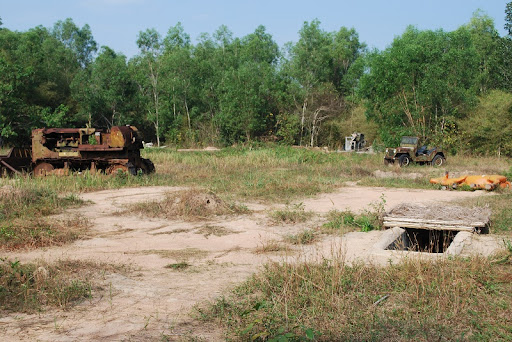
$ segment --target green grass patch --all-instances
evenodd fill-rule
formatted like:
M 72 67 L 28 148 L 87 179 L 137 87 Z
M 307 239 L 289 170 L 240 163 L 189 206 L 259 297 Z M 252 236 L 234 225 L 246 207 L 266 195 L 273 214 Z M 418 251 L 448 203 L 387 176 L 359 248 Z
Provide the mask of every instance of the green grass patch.
M 360 231 L 367 232 L 376 229 L 380 229 L 381 225 L 381 214 L 373 211 L 365 211 L 361 214 L 355 214 L 350 211 L 345 211 L 331 210 L 327 215 L 327 221 L 321 226 L 321 230 L 325 233 L 338 233 L 342 234 L 353 231 Z
M 40 311 L 50 307 L 67 308 L 75 303 L 92 297 L 92 291 L 98 288 L 94 285 L 93 280 L 100 271 L 109 270 L 113 267 L 89 262 L 75 261 L 60 261 L 54 264 L 30 263 L 22 263 L 16 260 L 0 259 L 0 311 L 7 312 L 29 312 Z
M 384 194 L 382 194 L 379 201 L 370 203 L 369 207 L 359 214 L 355 214 L 348 210 L 343 211 L 333 210 L 329 211 L 326 217 L 327 221 L 319 229 L 325 233 L 337 233 L 342 234 L 353 231 L 360 231 L 367 232 L 376 229 L 380 229 L 382 226 L 382 222 L 385 212 L 385 206 L 386 200 Z
M 354 226 L 356 215 L 348 210 L 342 211 L 334 210 L 330 210 L 327 214 L 327 221 L 322 226 L 322 230 L 326 232 L 338 231 L 342 233 L 349 231 L 351 231 Z
M 429 262 L 412 259 L 385 267 L 360 264 L 348 265 L 340 261 L 325 261 L 320 264 L 292 264 L 270 263 L 248 281 L 238 287 L 229 295 L 197 309 L 198 317 L 206 321 L 215 322 L 226 329 L 226 339 L 248 341 L 376 341 L 387 340 L 391 341 L 508 340 L 512 338 L 511 322 L 512 312 L 512 266 L 510 262 L 500 263 L 481 258 L 457 259 Z

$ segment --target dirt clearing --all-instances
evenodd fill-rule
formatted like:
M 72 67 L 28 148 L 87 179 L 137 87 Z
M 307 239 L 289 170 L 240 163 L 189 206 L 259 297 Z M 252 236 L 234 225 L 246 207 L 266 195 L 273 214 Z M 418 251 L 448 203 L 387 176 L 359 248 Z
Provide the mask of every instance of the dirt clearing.
M 127 274 L 105 273 L 102 279 L 103 293 L 93 293 L 92 299 L 85 301 L 68 311 L 49 310 L 39 314 L 11 314 L 0 317 L 0 333 L 5 341 L 129 340 L 134 341 L 167 338 L 174 341 L 189 336 L 198 336 L 209 340 L 222 340 L 221 332 L 193 321 L 188 315 L 194 304 L 218 296 L 256 271 L 258 267 L 270 259 L 290 261 L 307 258 L 331 258 L 334 253 L 344 255 L 347 260 L 363 259 L 382 264 L 399 259 L 403 252 L 378 250 L 374 247 L 384 232 L 350 233 L 340 237 L 326 235 L 313 245 L 297 246 L 284 242 L 286 234 L 295 233 L 305 228 L 313 228 L 323 221 L 322 215 L 333 209 L 359 211 L 384 200 L 387 210 L 403 202 L 427 204 L 478 196 L 493 196 L 489 193 L 377 188 L 347 186 L 334 192 L 301 201 L 305 209 L 315 213 L 314 218 L 304 223 L 289 225 L 277 225 L 269 219 L 268 212 L 283 206 L 270 206 L 259 203 L 244 203 L 250 210 L 244 214 L 214 217 L 199 221 L 168 220 L 126 213 L 127 205 L 139 202 L 165 199 L 166 193 L 184 190 L 176 187 L 152 187 L 119 189 L 82 194 L 81 198 L 91 203 L 83 208 L 68 210 L 66 216 L 79 213 L 90 221 L 90 239 L 77 241 L 70 245 L 17 252 L 4 253 L 3 256 L 25 262 L 40 260 L 47 262 L 62 260 L 75 260 L 100 262 L 128 266 L 132 271 Z M 487 253 L 499 244 L 490 236 L 478 236 L 469 246 L 473 248 L 463 253 L 479 252 Z M 262 254 L 263 247 L 278 242 L 287 248 Z

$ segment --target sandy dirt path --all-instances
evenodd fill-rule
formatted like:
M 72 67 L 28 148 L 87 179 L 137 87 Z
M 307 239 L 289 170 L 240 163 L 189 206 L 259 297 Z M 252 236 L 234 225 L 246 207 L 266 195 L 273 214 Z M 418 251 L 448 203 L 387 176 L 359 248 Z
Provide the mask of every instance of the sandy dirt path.
M 399 254 L 388 251 L 375 251 L 373 247 L 383 232 L 351 233 L 342 237 L 325 236 L 314 245 L 298 248 L 291 245 L 287 253 L 262 254 L 256 251 L 271 241 L 280 241 L 288 234 L 317 226 L 323 221 L 322 215 L 332 209 L 362 211 L 374 203 L 379 203 L 384 195 L 386 210 L 400 203 L 428 203 L 491 195 L 483 192 L 466 192 L 375 188 L 348 186 L 334 192 L 299 201 L 308 209 L 318 214 L 311 222 L 298 225 L 276 225 L 271 223 L 266 215 L 273 207 L 262 204 L 246 204 L 252 210 L 249 214 L 233 217 L 218 217 L 209 221 L 195 222 L 174 221 L 119 214 L 130 203 L 163 198 L 166 192 L 181 190 L 175 187 L 149 187 L 112 190 L 83 194 L 81 198 L 91 202 L 86 207 L 66 211 L 66 215 L 81 214 L 90 220 L 92 237 L 64 246 L 12 253 L 3 253 L 6 257 L 24 262 L 39 260 L 50 262 L 61 259 L 90 260 L 128 266 L 133 270 L 127 274 L 113 273 L 105 274 L 102 285 L 106 290 L 101 293 L 93 293 L 93 297 L 68 310 L 48 310 L 40 314 L 16 314 L 0 317 L 0 335 L 2 341 L 135 341 L 160 340 L 164 335 L 172 340 L 178 340 L 190 334 L 212 341 L 222 340 L 221 332 L 213 327 L 204 326 L 191 319 L 189 313 L 196 303 L 215 298 L 250 276 L 264 263 L 270 260 L 292 260 L 308 257 L 332 257 L 332 252 L 344 254 L 347 260 L 361 259 L 384 263 L 391 257 L 398 258 Z M 192 266 L 183 271 L 177 271 L 164 267 L 169 264 L 185 261 Z M 227 234 L 222 236 L 204 234 L 205 228 L 220 227 Z

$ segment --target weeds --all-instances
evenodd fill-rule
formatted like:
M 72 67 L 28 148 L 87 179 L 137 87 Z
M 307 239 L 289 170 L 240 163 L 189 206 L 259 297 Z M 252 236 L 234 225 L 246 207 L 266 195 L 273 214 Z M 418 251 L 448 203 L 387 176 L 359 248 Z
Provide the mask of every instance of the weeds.
M 270 217 L 274 223 L 288 223 L 286 224 L 305 222 L 309 220 L 313 216 L 313 212 L 309 211 L 305 211 L 304 203 L 300 203 L 289 206 L 282 210 L 277 210 L 270 213 Z
M 328 233 L 337 232 L 343 234 L 350 231 L 355 231 L 359 230 L 365 232 L 380 228 L 382 224 L 383 217 L 385 213 L 385 209 L 384 209 L 386 201 L 384 194 L 382 194 L 379 201 L 369 205 L 369 208 L 364 210 L 361 214 L 357 215 L 347 210 L 343 211 L 331 210 L 327 215 L 327 222 L 322 225 L 321 230 Z
M 89 221 L 80 216 L 76 215 L 66 219 L 31 218 L 17 219 L 0 223 L 0 248 L 10 250 L 25 248 L 34 248 L 60 245 L 77 240 L 81 237 L 85 236 L 89 225 Z
M 47 307 L 56 307 L 67 308 L 75 302 L 92 297 L 93 286 L 90 279 L 101 268 L 107 267 L 92 263 L 73 261 L 60 261 L 53 265 L 43 264 L 23 264 L 16 260 L 0 259 L 0 307 L 6 311 L 30 312 L 39 311 Z
M 493 196 L 484 196 L 462 201 L 459 204 L 470 207 L 483 207 L 481 206 L 489 207 L 492 213 L 490 220 L 490 232 L 498 234 L 510 234 L 512 231 L 512 192 L 507 190 L 495 193 Z
M 359 215 L 354 214 L 349 211 L 343 211 L 331 210 L 327 215 L 327 219 L 328 221 L 321 226 L 321 231 L 328 233 L 337 232 L 341 234 L 352 231 L 360 231 L 367 232 L 376 229 L 380 227 L 380 221 L 379 217 L 375 212 L 367 211 Z
M 270 240 L 264 242 L 253 251 L 257 254 L 269 253 L 286 251 L 287 249 L 284 245 L 279 242 L 275 240 Z
M 189 263 L 185 262 L 180 262 L 178 263 L 172 263 L 165 266 L 165 268 L 168 268 L 174 270 L 180 271 L 186 269 L 191 266 Z
M 309 229 L 305 229 L 297 234 L 287 236 L 285 239 L 286 241 L 295 245 L 302 245 L 309 244 L 313 243 L 316 239 L 317 238 L 317 234 L 313 230 Z
M 216 322 L 227 329 L 227 339 L 260 341 L 267 340 L 303 340 L 314 339 L 320 341 L 374 341 L 382 340 L 401 341 L 410 340 L 421 341 L 444 340 L 507 340 L 512 338 L 512 332 L 509 328 L 512 311 L 512 269 L 510 265 L 496 264 L 489 260 L 477 257 L 468 259 L 441 260 L 433 262 L 411 259 L 385 268 L 361 264 L 347 265 L 341 260 L 326 261 L 320 264 L 304 263 L 292 264 L 270 263 L 259 273 L 232 291 L 231 296 L 220 298 L 206 306 L 197 308 L 200 319 Z
M 84 202 L 74 195 L 59 196 L 56 192 L 48 188 L 21 183 L 0 187 L 0 248 L 5 249 L 31 248 L 54 245 L 59 245 L 76 240 L 85 233 L 89 224 L 83 217 L 77 215 L 64 219 L 49 219 L 45 217 L 69 207 L 79 206 Z
M 164 258 L 168 258 L 178 260 L 200 259 L 204 258 L 208 255 L 208 251 L 206 251 L 194 248 L 186 248 L 179 250 L 145 250 L 138 252 L 141 254 L 155 254 L 160 256 Z
M 0 187 L 0 220 L 6 221 L 18 218 L 47 216 L 53 214 L 62 209 L 74 206 L 82 205 L 84 203 L 77 196 L 69 195 L 63 197 L 58 195 L 56 191 L 46 187 L 35 186 L 31 184 L 19 183 L 15 183 L 15 185 L 7 185 Z
M 219 237 L 227 235 L 234 234 L 238 233 L 238 232 L 230 230 L 224 227 L 218 226 L 209 225 L 205 225 L 201 227 L 200 227 L 195 230 L 195 234 L 201 234 L 205 237 L 207 238 L 211 235 L 213 235 Z

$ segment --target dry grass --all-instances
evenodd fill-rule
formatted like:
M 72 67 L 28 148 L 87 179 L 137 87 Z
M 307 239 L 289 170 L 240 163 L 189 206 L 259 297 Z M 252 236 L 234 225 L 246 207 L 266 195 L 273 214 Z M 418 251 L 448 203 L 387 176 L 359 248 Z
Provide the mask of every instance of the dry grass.
M 277 210 L 270 212 L 269 216 L 273 222 L 273 223 L 277 224 L 284 223 L 288 224 L 301 223 L 306 222 L 311 219 L 314 214 L 312 211 L 306 211 L 304 205 L 301 203 L 293 205 L 288 205 L 285 209 Z
M 292 264 L 269 263 L 262 271 L 234 290 L 229 297 L 220 299 L 206 307 L 198 309 L 199 316 L 203 319 L 216 322 L 227 329 L 226 339 L 249 341 L 277 340 L 360 341 L 449 341 L 456 340 L 483 341 L 510 340 L 512 336 L 512 268 L 510 261 L 499 263 L 481 258 L 429 261 L 407 259 L 400 264 L 383 267 L 362 264 L 348 265 L 340 261 L 326 261 L 321 264 L 302 263 Z
M 295 245 L 303 245 L 310 244 L 316 241 L 318 236 L 317 234 L 314 230 L 310 229 L 305 229 L 300 232 L 296 234 L 287 235 L 285 238 L 285 241 Z
M 174 229 L 170 231 L 166 231 L 153 233 L 150 235 L 169 235 L 173 234 L 186 233 L 191 231 L 193 229 L 177 228 L 179 229 Z
M 383 164 L 383 154 L 327 153 L 318 150 L 300 149 L 270 144 L 266 146 L 226 148 L 213 154 L 209 152 L 181 152 L 171 149 L 146 149 L 142 151 L 143 157 L 151 159 L 155 164 L 157 172 L 151 175 L 134 177 L 95 175 L 86 172 L 66 177 L 18 178 L 24 183 L 41 188 L 47 188 L 57 192 L 78 192 L 117 188 L 156 185 L 167 185 L 198 186 L 207 188 L 226 198 L 261 200 L 283 202 L 330 191 L 344 185 L 345 181 L 359 181 L 360 185 L 415 188 L 432 188 L 428 181 L 431 177 L 442 177 L 447 170 L 454 175 L 458 173 L 489 174 L 512 174 L 510 158 L 449 156 L 447 166 L 440 168 L 415 165 L 406 168 L 388 167 Z M 391 178 L 377 178 L 374 171 L 393 173 Z M 0 186 L 11 184 L 12 180 L 0 179 Z
M 208 256 L 209 253 L 210 252 L 194 248 L 184 248 L 186 249 L 174 250 L 144 250 L 137 253 L 144 254 L 153 254 L 158 255 L 163 258 L 165 258 L 177 260 L 184 261 L 192 259 L 202 259 Z
M 458 220 L 469 223 L 477 221 L 483 222 L 487 222 L 491 215 L 491 209 L 488 207 L 470 207 L 472 208 L 452 205 L 441 205 L 431 204 L 427 205 L 421 204 L 411 204 L 403 203 L 396 206 L 388 212 L 388 215 L 421 219 L 442 220 Z
M 79 215 L 62 219 L 46 217 L 68 207 L 84 204 L 79 198 L 73 195 L 61 196 L 49 189 L 21 183 L 13 185 L 4 186 L 0 188 L 0 249 L 7 249 L 34 248 L 46 246 L 59 245 L 73 241 L 85 235 L 89 224 L 86 219 Z
M 0 223 L 0 249 L 7 250 L 11 250 L 27 248 L 36 248 L 62 245 L 87 236 L 89 224 L 88 220 L 79 215 L 76 215 L 66 219 L 46 218 L 19 218 L 6 222 Z
M 278 241 L 274 240 L 263 241 L 259 246 L 254 249 L 254 253 L 256 254 L 273 253 L 280 252 L 284 252 L 290 250 L 286 246 Z
M 493 196 L 488 196 L 460 201 L 459 204 L 465 207 L 488 207 L 492 212 L 490 220 L 490 232 L 499 234 L 510 235 L 512 234 L 512 191 L 508 190 L 496 191 Z
M 131 205 L 127 211 L 122 214 L 137 213 L 151 217 L 162 217 L 168 219 L 181 219 L 189 221 L 203 220 L 214 216 L 223 215 L 240 214 L 248 212 L 247 208 L 239 205 L 226 203 L 212 192 L 208 192 L 198 189 L 191 189 L 167 193 L 164 200 L 148 202 L 138 203 Z
M 200 227 L 195 230 L 195 234 L 200 234 L 207 238 L 211 235 L 213 235 L 219 237 L 234 234 L 238 234 L 239 232 L 231 230 L 221 226 L 207 225 L 203 225 L 205 226 Z
M 0 312 L 29 312 L 40 311 L 52 307 L 67 308 L 79 301 L 92 297 L 94 292 L 103 290 L 97 284 L 101 273 L 119 271 L 115 266 L 91 262 L 68 260 L 62 260 L 52 264 L 40 262 L 25 264 L 16 261 L 1 259 L 0 264 Z
M 263 148 L 251 148 L 241 147 L 224 149 L 214 154 L 207 152 L 181 152 L 151 149 L 146 156 L 155 162 L 157 170 L 161 177 L 168 177 L 174 184 L 185 185 L 198 185 L 210 188 L 218 194 L 233 196 L 235 198 L 257 200 L 267 200 L 282 202 L 323 192 L 331 191 L 353 177 L 354 173 L 352 168 L 356 163 L 361 164 L 360 171 L 366 174 L 366 163 L 374 164 L 375 155 L 357 155 L 351 156 L 339 153 L 325 153 L 320 151 L 304 149 L 297 149 L 285 146 L 271 145 Z

